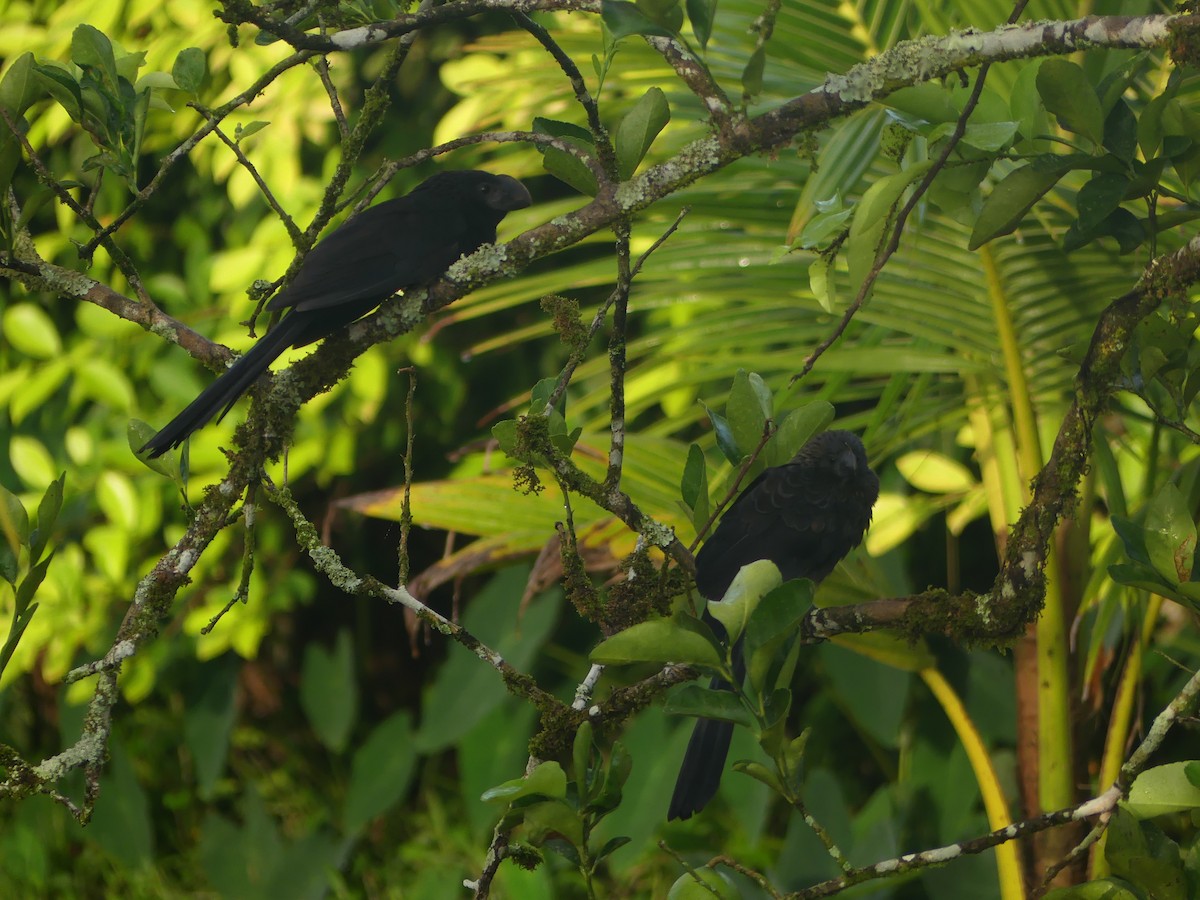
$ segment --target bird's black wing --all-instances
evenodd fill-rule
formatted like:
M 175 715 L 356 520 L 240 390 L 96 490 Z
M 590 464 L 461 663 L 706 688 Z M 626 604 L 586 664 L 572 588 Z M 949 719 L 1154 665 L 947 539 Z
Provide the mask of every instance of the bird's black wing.
M 372 206 L 350 219 L 319 242 L 308 254 L 292 282 L 267 305 L 270 310 L 291 308 L 297 312 L 367 305 L 361 314 L 403 288 L 433 279 L 464 253 L 462 238 L 465 228 L 464 217 L 452 207 L 428 211 L 406 196 Z

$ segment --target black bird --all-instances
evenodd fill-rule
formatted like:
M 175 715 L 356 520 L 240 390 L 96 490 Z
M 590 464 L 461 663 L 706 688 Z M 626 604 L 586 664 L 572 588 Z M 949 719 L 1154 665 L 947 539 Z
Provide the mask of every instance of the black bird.
M 312 249 L 289 284 L 267 304 L 267 310 L 290 310 L 275 326 L 140 450 L 155 458 L 176 447 L 215 416 L 222 417 L 286 348 L 303 346 L 329 336 L 363 316 L 393 294 L 437 277 L 459 258 L 496 239 L 496 227 L 508 212 L 531 205 L 530 193 L 521 182 L 509 176 L 471 170 L 442 172 L 427 179 L 405 196 L 378 203 L 346 221 Z
M 879 480 L 869 467 L 862 441 L 851 432 L 833 430 L 816 435 L 786 464 L 766 469 L 738 496 L 696 556 L 696 589 L 709 601 L 720 601 L 742 566 L 764 559 L 775 563 L 785 581 L 804 577 L 819 583 L 864 537 L 879 490 Z M 689 818 L 704 807 L 717 792 L 732 737 L 733 724 L 727 721 L 700 719 L 696 724 L 685 754 L 668 811 L 668 820 Z M 733 649 L 734 675 L 740 681 L 746 671 L 739 641 Z M 705 621 L 724 638 L 723 627 L 706 612 Z M 710 688 L 729 690 L 733 686 L 719 678 L 713 678 Z

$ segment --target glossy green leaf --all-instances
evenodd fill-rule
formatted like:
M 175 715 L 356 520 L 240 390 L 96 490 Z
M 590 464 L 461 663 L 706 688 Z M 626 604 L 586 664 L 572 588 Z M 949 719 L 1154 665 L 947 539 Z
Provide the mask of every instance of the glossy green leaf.
M 851 222 L 847 253 L 850 282 L 853 290 L 858 291 L 874 266 L 878 254 L 886 240 L 886 232 L 892 220 L 893 211 L 904 193 L 913 183 L 920 180 L 933 164 L 927 160 L 909 166 L 900 172 L 876 181 L 864 193 Z
M 670 109 L 664 93 L 659 87 L 651 87 L 625 116 L 616 130 L 614 145 L 619 176 L 623 179 L 631 177 L 656 137 L 670 120 Z
M 668 714 L 698 717 L 726 721 L 745 726 L 752 725 L 753 718 L 745 706 L 734 692 L 727 690 L 717 690 L 696 684 L 690 684 L 673 693 L 664 705 L 664 709 Z
M 207 60 L 203 51 L 196 47 L 188 47 L 178 53 L 172 67 L 172 76 L 179 89 L 194 95 L 198 93 L 203 82 L 207 71 Z
M 27 511 L 17 496 L 0 485 L 0 533 L 13 550 L 28 543 L 30 534 L 30 525 Z
M 694 521 L 706 521 L 708 514 L 708 484 L 706 460 L 699 446 L 694 443 L 690 445 L 681 483 L 681 496 L 688 509 L 693 511 Z
M 1188 769 L 1195 766 L 1195 762 L 1175 762 L 1147 769 L 1138 775 L 1123 806 L 1136 818 L 1143 819 L 1174 813 L 1189 812 L 1200 808 L 1200 788 L 1189 778 Z
M 37 97 L 37 80 L 35 74 L 35 61 L 32 53 L 26 51 L 11 62 L 0 81 L 0 104 L 14 119 L 23 116 L 28 107 Z M 7 126 L 0 126 L 0 143 L 10 138 Z
M 702 403 L 712 425 L 717 445 L 725 457 L 731 464 L 736 465 L 741 461 L 747 451 L 742 451 L 734 435 L 728 420 Z
M 102 84 L 115 92 L 118 78 L 117 67 L 112 45 L 108 37 L 91 25 L 81 24 L 73 31 L 71 43 L 71 58 L 74 63 L 82 68 L 90 68 L 95 70 Z
M 735 886 L 722 873 L 705 866 L 679 876 L 669 889 L 666 900 L 737 900 L 742 896 Z
M 1123 807 L 1118 807 L 1110 823 L 1105 846 L 1105 856 L 1113 875 L 1137 885 L 1157 900 L 1188 900 L 1187 880 L 1183 867 L 1178 845 L 1164 834 L 1160 828 L 1151 821 L 1139 821 Z
M 654 22 L 635 4 L 624 0 L 601 0 L 601 18 L 615 41 L 634 35 L 672 37 L 672 32 Z
M 1077 204 L 1079 227 L 1085 231 L 1094 230 L 1118 207 L 1130 186 L 1130 179 L 1123 174 L 1101 172 L 1096 175 L 1083 186 L 1078 193 Z
M 688 18 L 698 43 L 702 49 L 706 47 L 711 34 L 717 6 L 717 0 L 686 0 L 686 9 Z
M 742 567 L 732 581 L 721 600 L 708 603 L 707 611 L 723 625 L 730 641 L 736 641 L 741 635 L 761 600 L 777 588 L 783 582 L 778 567 L 769 560 L 758 560 Z
M 1082 68 L 1077 63 L 1061 58 L 1051 58 L 1042 62 L 1037 75 L 1037 89 L 1047 110 L 1061 121 L 1065 127 L 1088 138 L 1098 145 L 1104 140 L 1104 113 L 1099 99 Z
M 1152 499 L 1146 514 L 1145 531 L 1146 548 L 1149 559 L 1155 570 L 1173 585 L 1190 580 L 1196 546 L 1197 530 L 1186 501 L 1177 485 L 1168 482 Z
M 33 563 L 40 559 L 52 533 L 63 502 L 66 473 L 64 472 L 47 487 L 39 504 L 37 514 L 37 526 L 30 534 L 30 559 Z M 6 513 L 0 510 L 0 517 Z M 4 529 L 0 527 L 0 533 Z
M 40 87 L 56 99 L 74 121 L 81 122 L 83 115 L 83 101 L 79 83 L 72 74 L 59 65 L 49 62 L 36 64 L 34 68 Z
M 968 249 L 975 250 L 992 239 L 1013 232 L 1036 202 L 1060 180 L 1073 164 L 1069 157 L 1040 157 L 1033 162 L 1012 171 L 995 186 L 985 202 L 970 238 Z
M 484 802 L 502 802 L 509 803 L 523 797 L 546 797 L 556 799 L 566 798 L 567 782 L 566 774 L 556 761 L 545 761 L 536 766 L 528 775 L 505 782 L 484 792 L 481 798 Z
M 723 664 L 724 655 L 716 638 L 706 626 L 694 617 L 681 613 L 669 618 L 655 618 L 630 627 L 601 642 L 590 654 L 591 661 L 598 664 L 617 665 L 639 662 L 670 663 L 717 667 Z
M 742 458 L 753 452 L 763 438 L 767 421 L 770 415 L 769 391 L 767 395 L 767 404 L 763 402 L 762 391 L 751 383 L 756 380 L 762 387 L 762 378 L 756 374 L 740 370 L 735 375 L 725 407 L 725 415 L 734 441 Z
M 543 164 L 547 171 L 583 194 L 594 196 L 597 190 L 597 184 L 594 172 L 576 155 L 554 148 L 539 145 L 538 149 L 543 159 Z M 535 132 L 555 137 L 591 155 L 595 152 L 592 135 L 585 129 L 573 124 L 535 116 L 533 124 Z
M 750 682 L 761 695 L 775 687 L 781 676 L 786 680 L 789 666 L 795 663 L 787 658 L 799 633 L 800 623 L 812 605 L 813 583 L 805 578 L 784 583 L 765 595 L 750 616 L 745 629 L 744 650 Z
M 762 93 L 766 56 L 766 48 L 764 44 L 756 48 L 743 69 L 741 79 L 744 97 L 748 99 L 753 99 Z

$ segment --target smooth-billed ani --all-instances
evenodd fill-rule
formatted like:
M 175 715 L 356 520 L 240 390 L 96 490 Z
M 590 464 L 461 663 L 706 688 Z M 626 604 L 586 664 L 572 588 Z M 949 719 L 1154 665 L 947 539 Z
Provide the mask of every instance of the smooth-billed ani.
M 403 197 L 381 202 L 352 217 L 318 243 L 305 258 L 292 281 L 266 305 L 269 310 L 290 310 L 279 322 L 141 449 L 154 458 L 179 445 L 215 416 L 222 417 L 284 350 L 318 341 L 353 323 L 396 292 L 434 279 L 459 258 L 496 239 L 496 227 L 508 212 L 530 206 L 532 198 L 523 184 L 512 177 L 471 170 L 443 172 L 430 177 Z
M 862 539 L 870 522 L 880 483 L 868 464 L 862 441 L 851 432 L 834 430 L 816 435 L 786 464 L 764 470 L 735 500 L 696 556 L 696 588 L 708 601 L 720 601 L 741 567 L 759 560 L 770 560 L 778 567 L 784 580 L 807 578 L 819 583 Z M 696 724 L 685 753 L 668 812 L 668 820 L 688 818 L 709 803 L 719 785 L 731 741 L 733 725 L 727 721 L 700 719 Z M 733 650 L 734 675 L 740 682 L 746 671 L 739 640 Z M 705 621 L 723 638 L 726 632 L 706 610 Z M 715 677 L 709 687 L 730 690 L 731 684 Z

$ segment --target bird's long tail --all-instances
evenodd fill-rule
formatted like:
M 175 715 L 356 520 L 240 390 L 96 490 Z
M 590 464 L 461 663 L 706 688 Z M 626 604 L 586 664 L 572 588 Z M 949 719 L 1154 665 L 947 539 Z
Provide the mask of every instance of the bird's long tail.
M 732 739 L 733 724 L 726 720 L 702 719 L 697 721 L 686 749 L 668 811 L 668 820 L 686 819 L 703 808 L 714 796 L 719 786 Z M 740 684 L 745 675 L 745 662 L 740 637 L 732 650 L 733 675 Z M 732 684 L 715 676 L 710 683 L 710 690 L 732 690 Z M 719 634 L 724 636 L 724 628 L 705 611 L 704 620 Z
M 200 394 L 138 451 L 153 458 L 181 445 L 190 435 L 215 417 L 219 420 L 268 368 L 283 351 L 292 345 L 296 336 L 304 327 L 304 317 L 293 313 L 286 316 Z
M 718 789 L 730 746 L 733 730 L 733 724 L 725 720 L 698 719 L 688 743 L 668 810 L 668 820 L 687 819 L 707 805 Z M 713 678 L 709 689 L 718 690 L 730 690 L 731 684 L 719 678 Z

